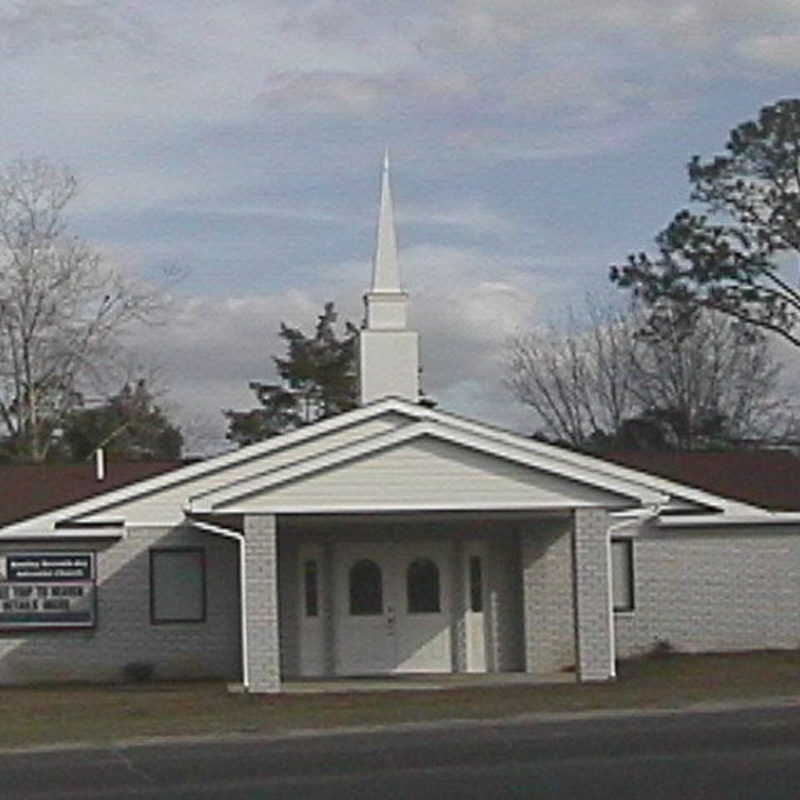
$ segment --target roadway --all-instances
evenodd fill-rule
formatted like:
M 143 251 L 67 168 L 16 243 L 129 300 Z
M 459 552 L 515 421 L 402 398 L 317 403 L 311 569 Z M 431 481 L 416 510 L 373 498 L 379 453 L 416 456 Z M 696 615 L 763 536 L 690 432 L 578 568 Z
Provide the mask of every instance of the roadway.
M 693 713 L 594 715 L 578 718 L 539 719 L 484 723 L 446 723 L 425 726 L 278 737 L 164 742 L 0 753 L 0 796 L 4 800 L 102 800 L 184 798 L 226 800 L 288 799 L 301 800 L 412 798 L 416 800 L 543 798 L 660 800 L 664 798 L 795 800 L 800 796 L 800 705 L 772 708 Z

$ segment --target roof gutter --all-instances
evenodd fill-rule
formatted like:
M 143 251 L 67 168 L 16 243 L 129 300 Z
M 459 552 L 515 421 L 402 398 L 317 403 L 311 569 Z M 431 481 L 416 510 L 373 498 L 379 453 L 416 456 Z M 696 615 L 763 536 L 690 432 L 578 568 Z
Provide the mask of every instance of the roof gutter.
M 42 531 L 34 529 L 22 530 L 11 528 L 7 530 L 0 530 L 0 539 L 6 541 L 40 541 L 57 542 L 62 541 L 123 539 L 127 537 L 126 529 L 115 526 L 114 527 L 92 528 L 82 528 L 64 529 L 58 528 L 48 531 Z
M 658 528 L 716 527 L 755 525 L 800 525 L 800 512 L 765 512 L 758 514 L 752 513 L 708 514 L 704 515 L 670 516 L 661 517 L 657 522 Z

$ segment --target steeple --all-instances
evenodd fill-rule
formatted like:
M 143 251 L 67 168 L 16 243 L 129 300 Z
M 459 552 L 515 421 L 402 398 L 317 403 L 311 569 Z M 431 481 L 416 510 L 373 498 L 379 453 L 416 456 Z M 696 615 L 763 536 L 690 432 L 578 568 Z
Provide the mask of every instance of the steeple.
M 389 155 L 387 147 L 384 156 L 381 185 L 380 206 L 378 223 L 376 252 L 374 260 L 371 292 L 401 292 L 399 281 L 399 272 L 396 235 L 395 230 L 389 176 Z
M 401 289 L 398 259 L 398 252 L 389 176 L 389 158 L 388 148 L 384 155 L 381 182 L 376 248 L 373 264 L 371 288 L 365 296 L 366 316 L 365 327 L 370 330 L 405 329 L 407 324 L 407 315 L 408 295 Z
M 401 289 L 396 237 L 389 177 L 389 158 L 387 149 L 383 160 L 376 246 L 370 290 L 364 295 L 365 319 L 359 337 L 359 370 L 360 402 L 364 404 L 388 396 L 397 396 L 417 402 L 419 398 L 419 362 L 417 333 L 407 329 L 408 295 Z

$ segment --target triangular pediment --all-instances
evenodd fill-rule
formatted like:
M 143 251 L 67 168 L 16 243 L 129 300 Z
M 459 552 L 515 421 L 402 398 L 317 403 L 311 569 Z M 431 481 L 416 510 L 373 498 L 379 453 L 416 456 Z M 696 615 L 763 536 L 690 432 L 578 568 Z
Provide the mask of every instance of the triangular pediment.
M 613 508 L 630 507 L 633 502 L 631 497 L 583 483 L 429 435 L 424 435 L 300 475 L 278 476 L 260 488 L 249 487 L 245 494 L 238 495 L 236 488 L 222 501 L 214 504 L 214 511 L 232 510 L 237 513 L 253 513 L 261 511 L 386 510 L 494 508 L 521 509 L 545 509 L 597 505 Z
M 191 499 L 192 511 L 220 511 L 253 512 L 257 511 L 392 508 L 544 508 L 600 505 L 615 509 L 662 501 L 663 495 L 639 486 L 573 467 L 564 473 L 563 465 L 527 452 L 429 422 L 421 422 L 394 430 L 248 480 Z

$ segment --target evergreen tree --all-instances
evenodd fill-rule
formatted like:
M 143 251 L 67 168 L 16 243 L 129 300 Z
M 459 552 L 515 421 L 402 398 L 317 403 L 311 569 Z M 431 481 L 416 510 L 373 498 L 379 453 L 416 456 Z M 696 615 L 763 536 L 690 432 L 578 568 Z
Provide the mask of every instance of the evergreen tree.
M 127 382 L 118 394 L 109 399 L 104 405 L 94 408 L 85 408 L 73 412 L 64 424 L 61 442 L 64 457 L 76 461 L 86 460 L 97 448 L 102 447 L 109 457 L 119 460 L 174 460 L 180 458 L 183 438 L 179 428 L 172 424 L 156 403 L 145 382 L 142 378 L 133 387 Z
M 800 99 L 785 99 L 762 109 L 757 121 L 748 121 L 731 130 L 725 153 L 705 162 L 695 155 L 687 166 L 692 200 L 700 205 L 704 214 L 682 209 L 656 239 L 659 252 L 655 258 L 643 253 L 629 256 L 627 263 L 611 267 L 610 279 L 648 304 L 657 315 L 662 303 L 701 307 L 722 312 L 756 329 L 772 331 L 800 348 L 800 294 L 796 278 L 782 270 L 788 261 L 793 272 L 800 249 Z
M 318 319 L 314 335 L 309 337 L 298 328 L 292 328 L 281 322 L 279 336 L 286 342 L 287 350 L 285 358 L 273 356 L 273 361 L 282 382 L 276 385 L 253 380 L 249 385 L 262 407 L 245 411 L 227 410 L 223 412 L 228 420 L 227 438 L 241 446 L 253 443 L 309 424 L 355 408 L 357 404 L 357 387 L 355 361 L 357 328 L 346 322 L 344 336 L 338 337 L 336 331 L 337 314 L 333 302 L 328 302 Z

